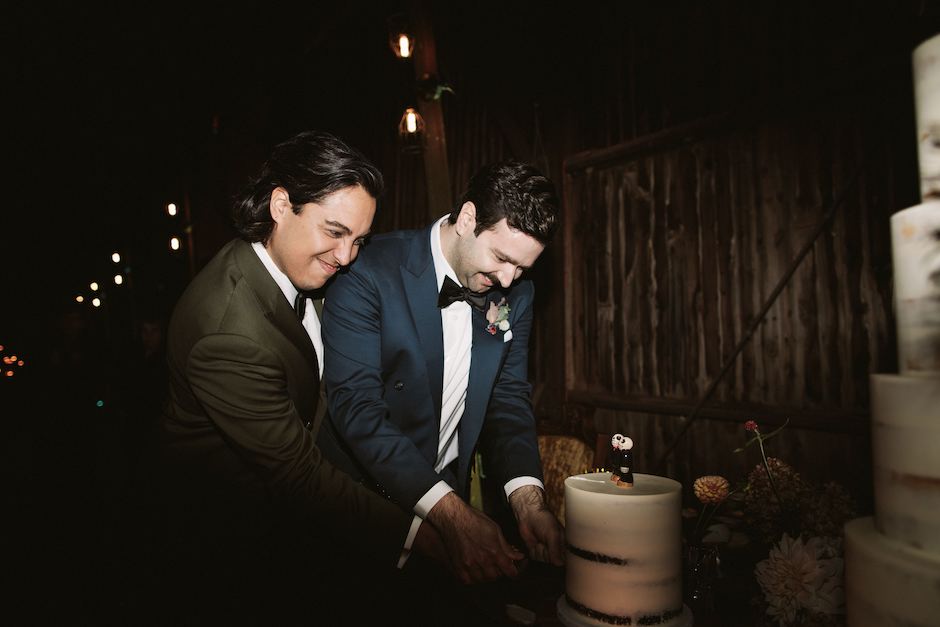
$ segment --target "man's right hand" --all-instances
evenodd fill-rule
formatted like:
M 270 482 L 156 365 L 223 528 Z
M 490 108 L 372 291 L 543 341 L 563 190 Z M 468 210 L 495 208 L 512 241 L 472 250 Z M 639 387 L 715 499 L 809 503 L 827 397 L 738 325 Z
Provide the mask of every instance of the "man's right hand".
M 450 558 L 451 565 L 457 578 L 463 583 L 468 584 L 492 580 L 503 576 L 514 577 L 519 574 L 513 561 L 521 561 L 525 556 L 507 543 L 498 525 L 489 517 L 468 505 L 453 492 L 449 492 L 435 504 L 426 517 L 439 531 Z

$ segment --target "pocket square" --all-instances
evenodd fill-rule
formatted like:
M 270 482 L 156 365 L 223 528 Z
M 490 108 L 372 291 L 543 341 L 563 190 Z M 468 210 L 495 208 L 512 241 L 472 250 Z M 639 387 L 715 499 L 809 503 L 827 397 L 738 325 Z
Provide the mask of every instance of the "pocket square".
M 512 338 L 512 330 L 510 329 L 504 333 L 503 339 L 504 343 L 510 341 Z

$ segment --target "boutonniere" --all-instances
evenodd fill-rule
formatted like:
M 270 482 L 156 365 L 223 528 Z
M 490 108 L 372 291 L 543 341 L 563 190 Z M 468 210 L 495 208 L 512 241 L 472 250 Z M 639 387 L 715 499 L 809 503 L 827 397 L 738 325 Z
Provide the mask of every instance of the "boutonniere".
M 491 301 L 488 309 L 486 313 L 486 319 L 488 323 L 485 330 L 492 335 L 496 334 L 497 330 L 501 331 L 505 333 L 510 329 L 510 324 L 508 318 L 511 310 L 504 297 L 497 303 Z

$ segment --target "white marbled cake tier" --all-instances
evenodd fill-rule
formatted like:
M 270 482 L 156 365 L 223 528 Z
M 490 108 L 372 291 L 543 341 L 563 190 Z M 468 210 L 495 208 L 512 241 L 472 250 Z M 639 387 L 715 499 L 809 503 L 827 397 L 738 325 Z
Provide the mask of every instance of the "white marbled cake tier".
M 877 531 L 871 517 L 852 520 L 845 527 L 845 560 L 847 623 L 853 627 L 883 627 L 889 625 L 912 627 L 936 627 L 940 622 L 940 555 L 918 550 L 887 537 Z
M 879 531 L 902 543 L 940 555 L 940 376 L 903 376 L 882 374 L 871 376 L 872 434 L 875 522 Z
M 914 87 L 914 99 L 916 119 L 916 136 L 921 187 L 921 197 L 925 199 L 940 196 L 940 137 L 940 35 L 935 35 L 917 46 L 912 55 Z
M 654 624 L 669 627 L 685 624 L 687 617 L 683 612 L 681 565 L 681 484 L 671 479 L 652 475 L 636 474 L 633 488 L 619 488 L 609 480 L 610 473 L 591 473 L 569 477 L 565 482 L 566 538 L 568 549 L 566 567 L 566 604 L 581 616 L 578 624 L 607 625 L 635 625 Z
M 927 200 L 923 203 L 897 212 L 891 217 L 892 251 L 895 308 L 898 343 L 898 357 L 901 374 L 940 374 L 940 280 L 940 242 L 936 235 L 940 230 L 940 200 Z M 940 185 L 940 178 L 935 184 Z

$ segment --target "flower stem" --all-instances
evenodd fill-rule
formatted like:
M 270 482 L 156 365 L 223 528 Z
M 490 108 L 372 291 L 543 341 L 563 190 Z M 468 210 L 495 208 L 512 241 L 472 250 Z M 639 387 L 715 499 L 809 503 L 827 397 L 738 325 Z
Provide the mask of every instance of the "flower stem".
M 770 469 L 763 445 L 763 437 L 759 431 L 757 431 L 757 436 L 763 464 L 773 492 L 778 503 L 782 508 L 782 503 L 777 489 L 773 475 Z
M 698 536 L 700 528 L 708 506 L 707 504 L 703 504 L 702 514 L 698 517 L 693 533 L 693 537 L 698 543 Z M 709 519 L 711 516 L 708 516 Z

